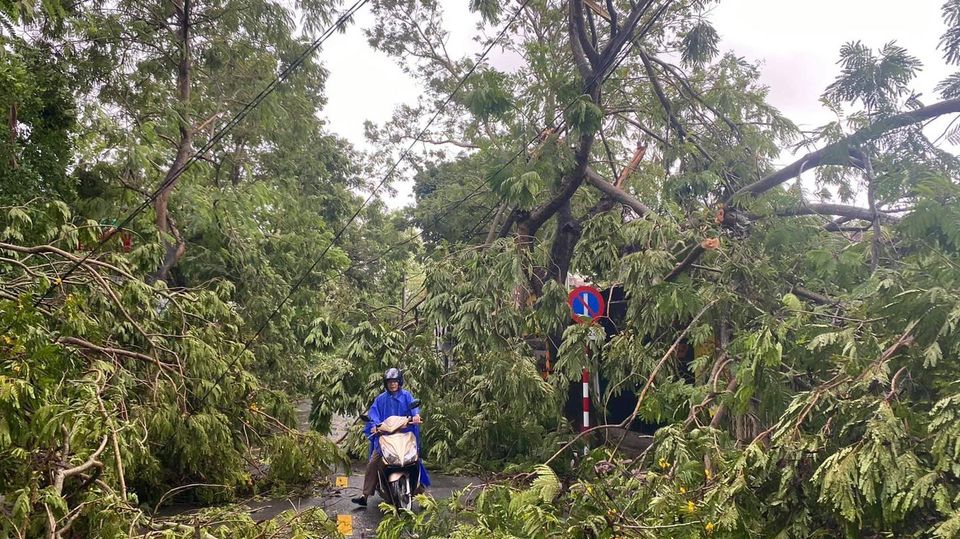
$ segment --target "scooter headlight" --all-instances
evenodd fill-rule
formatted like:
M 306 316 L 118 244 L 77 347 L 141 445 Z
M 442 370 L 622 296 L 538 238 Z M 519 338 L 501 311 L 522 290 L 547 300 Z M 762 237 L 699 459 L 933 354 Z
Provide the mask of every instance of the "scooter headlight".
M 418 454 L 416 446 L 414 446 L 406 452 L 405 456 L 404 454 L 403 461 L 404 465 L 414 462 L 418 458 Z

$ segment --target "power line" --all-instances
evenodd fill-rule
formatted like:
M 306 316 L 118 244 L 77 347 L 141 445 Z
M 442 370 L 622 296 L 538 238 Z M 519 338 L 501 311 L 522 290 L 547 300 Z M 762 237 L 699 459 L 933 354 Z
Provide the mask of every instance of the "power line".
M 451 204 L 440 214 L 434 217 L 432 221 L 418 232 L 405 240 L 395 243 L 376 257 L 361 262 L 365 264 L 371 264 L 381 260 L 396 249 L 406 245 L 418 238 L 422 238 L 424 232 L 429 229 L 438 225 L 441 220 L 464 204 L 482 189 L 486 184 L 482 182 L 464 197 Z M 630 46 L 624 49 L 610 69 L 600 69 L 584 87 L 588 88 L 602 76 L 604 81 L 619 67 L 629 54 L 635 42 L 636 37 L 630 41 Z M 527 147 L 540 138 L 543 130 L 524 144 L 512 157 L 489 176 L 495 176 L 504 170 L 526 151 Z M 352 262 L 349 266 L 336 274 L 321 282 L 320 286 L 342 276 L 360 262 Z M 665 10 L 669 2 L 658 11 L 638 34 L 642 36 Z M 579 97 L 569 101 L 561 111 L 561 118 Z M 461 240 L 462 241 L 472 235 L 475 229 L 471 229 Z M 564 129 L 565 119 L 557 129 L 558 132 Z M 491 214 L 490 209 L 481 221 Z
M 198 406 L 204 402 L 213 388 L 220 384 L 227 373 L 236 363 L 254 340 L 259 337 L 270 321 L 280 310 L 325 257 L 332 247 L 337 244 L 347 229 L 373 199 L 379 190 L 384 186 L 413 148 L 427 132 L 429 128 L 480 65 L 492 49 L 502 38 L 531 0 L 524 0 L 523 2 L 497 36 L 491 41 L 471 68 L 465 73 L 428 121 L 389 169 L 383 178 L 374 188 L 350 218 L 337 232 L 334 237 L 310 266 L 293 285 L 267 318 L 262 322 L 253 336 L 246 340 L 242 348 L 228 364 L 226 368 L 200 398 Z
M 321 282 L 319 287 L 340 277 L 360 263 L 371 264 L 379 261 L 398 248 L 408 244 L 418 238 L 422 238 L 425 231 L 439 224 L 439 221 L 461 206 L 487 184 L 482 183 L 472 191 L 446 208 L 442 213 L 434 217 L 431 223 L 407 239 L 393 244 L 374 258 L 362 261 L 355 261 L 339 272 Z M 630 41 L 630 46 L 624 49 L 610 69 L 605 68 L 598 71 L 584 87 L 588 88 L 601 77 L 605 80 L 618 68 L 627 57 L 635 42 L 636 37 Z M 503 165 L 489 176 L 495 176 L 504 170 L 526 151 L 527 147 L 541 137 L 542 131 L 528 141 Z M 669 2 L 658 11 L 638 34 L 642 36 L 649 28 L 664 11 Z M 560 117 L 579 99 L 579 96 L 568 103 L 561 111 Z M 474 233 L 472 228 L 461 240 L 462 241 Z M 558 132 L 564 128 L 565 120 L 563 120 L 557 130 Z M 483 219 L 490 214 L 490 209 Z M 291 293 L 295 290 L 295 286 Z
M 253 110 L 258 106 L 314 52 L 368 0 L 358 0 L 319 36 L 276 76 L 250 101 L 213 135 L 202 147 L 192 154 L 182 166 L 170 172 L 158 188 L 150 195 L 121 222 L 114 227 L 119 230 L 126 227 L 141 213 L 147 208 L 191 166 L 199 160 L 221 140 Z M 59 278 L 62 282 L 93 256 L 99 252 L 110 237 L 105 234 L 90 251 L 72 265 Z M 51 284 L 34 302 L 34 307 L 38 306 L 55 287 Z

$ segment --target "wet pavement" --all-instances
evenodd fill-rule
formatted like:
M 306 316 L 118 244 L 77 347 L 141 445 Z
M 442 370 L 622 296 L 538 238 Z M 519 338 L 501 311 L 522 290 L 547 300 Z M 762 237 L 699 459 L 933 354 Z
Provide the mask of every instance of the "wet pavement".
M 377 494 L 368 500 L 368 506 L 364 508 L 353 504 L 349 499 L 360 494 L 364 475 L 364 462 L 354 462 L 349 471 L 340 468 L 330 475 L 324 484 L 336 485 L 339 477 L 341 483 L 346 482 L 346 487 L 324 487 L 308 495 L 282 498 L 251 500 L 244 503 L 249 509 L 249 514 L 254 521 L 261 522 L 274 518 L 284 511 L 301 511 L 319 507 L 332 519 L 343 524 L 349 523 L 350 533 L 344 533 L 348 538 L 376 538 L 376 530 L 383 518 L 379 505 L 381 501 Z M 447 498 L 471 485 L 476 486 L 483 484 L 479 477 L 450 476 L 433 471 L 431 475 L 432 485 L 427 493 L 438 499 Z M 621 448 L 627 454 L 640 454 L 649 444 L 649 437 L 618 431 L 610 433 L 612 440 L 627 435 Z M 333 421 L 331 439 L 339 440 L 353 421 L 337 416 Z M 309 401 L 300 401 L 297 406 L 301 431 L 309 429 L 307 418 L 310 407 Z M 174 506 L 166 506 L 160 513 L 167 515 L 185 514 L 197 509 L 196 506 Z
M 376 529 L 383 517 L 379 504 L 381 500 L 377 495 L 370 498 L 367 508 L 359 507 L 349 500 L 360 493 L 363 480 L 363 468 L 361 463 L 355 463 L 351 474 L 347 476 L 348 484 L 346 488 L 332 488 L 315 495 L 283 500 L 273 500 L 251 503 L 251 517 L 256 521 L 263 521 L 274 517 L 286 510 L 303 510 L 318 507 L 324 510 L 331 519 L 350 516 L 353 534 L 348 537 L 369 539 L 376 537 Z M 432 486 L 427 493 L 436 498 L 446 498 L 472 484 L 479 484 L 479 478 L 446 476 L 435 472 L 431 474 Z
M 347 487 L 332 487 L 312 495 L 282 499 L 263 500 L 249 503 L 251 518 L 256 521 L 270 520 L 284 511 L 293 510 L 299 511 L 314 508 L 321 508 L 331 519 L 349 521 L 353 531 L 348 537 L 368 539 L 376 537 L 376 528 L 384 517 L 379 507 L 380 499 L 376 494 L 370 498 L 366 508 L 353 504 L 349 499 L 360 494 L 364 475 L 364 462 L 354 462 L 349 473 L 341 468 L 330 477 L 329 485 L 336 484 L 337 476 L 346 478 Z M 482 481 L 476 477 L 447 476 L 436 472 L 430 472 L 432 485 L 427 494 L 439 499 L 446 498 L 471 485 L 478 485 Z M 334 418 L 331 438 L 335 440 L 339 439 L 351 422 L 344 418 Z M 309 401 L 300 401 L 297 406 L 300 418 L 301 429 L 308 429 L 307 418 L 310 406 Z

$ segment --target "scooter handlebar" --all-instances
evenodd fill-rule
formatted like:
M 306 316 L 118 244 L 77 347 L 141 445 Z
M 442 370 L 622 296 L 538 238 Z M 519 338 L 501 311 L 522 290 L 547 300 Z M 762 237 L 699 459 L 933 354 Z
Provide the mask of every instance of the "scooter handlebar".
M 403 428 L 407 428 L 411 425 L 421 425 L 423 422 L 422 418 L 419 422 L 412 421 L 414 416 L 407 415 L 408 425 Z M 378 431 L 382 423 L 373 426 L 372 435 L 382 435 L 383 433 Z

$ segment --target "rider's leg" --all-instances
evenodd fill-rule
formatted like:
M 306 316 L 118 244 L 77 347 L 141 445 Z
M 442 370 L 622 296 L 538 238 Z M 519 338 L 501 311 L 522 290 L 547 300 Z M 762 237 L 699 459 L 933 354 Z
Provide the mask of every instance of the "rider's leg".
M 379 479 L 379 473 L 383 466 L 382 461 L 382 454 L 378 451 L 374 451 L 369 460 L 366 468 L 365 473 L 362 495 L 351 499 L 353 502 L 363 506 L 367 506 L 367 498 L 375 492 Z
M 379 481 L 379 474 L 383 466 L 382 454 L 378 451 L 375 451 L 368 462 L 365 474 L 363 489 L 363 495 L 368 497 L 374 494 Z

